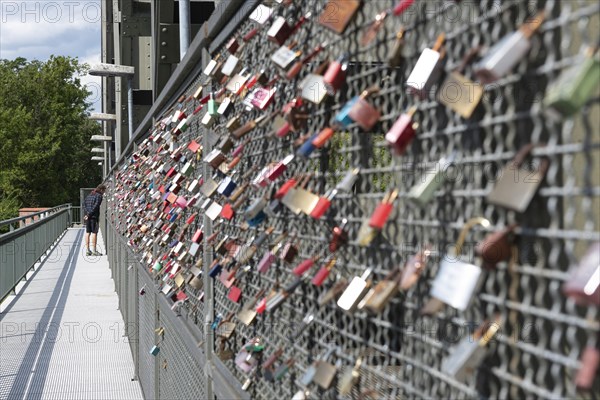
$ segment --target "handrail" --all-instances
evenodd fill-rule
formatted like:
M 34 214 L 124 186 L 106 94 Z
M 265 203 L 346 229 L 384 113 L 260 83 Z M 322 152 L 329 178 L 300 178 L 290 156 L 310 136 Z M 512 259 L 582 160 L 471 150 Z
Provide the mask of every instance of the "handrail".
M 15 223 L 29 219 L 39 215 L 57 212 L 61 210 L 70 208 L 72 203 L 66 203 L 52 208 L 23 216 L 13 218 L 8 220 L 0 221 L 0 228 L 7 225 L 11 225 Z
M 13 231 L 8 232 L 4 234 L 0 234 L 0 244 L 2 244 L 25 234 L 30 231 L 35 229 L 40 226 L 56 218 L 66 212 L 70 211 L 70 203 L 68 207 L 62 209 L 63 205 L 53 208 L 53 209 L 61 207 L 50 215 L 25 226 L 17 229 Z

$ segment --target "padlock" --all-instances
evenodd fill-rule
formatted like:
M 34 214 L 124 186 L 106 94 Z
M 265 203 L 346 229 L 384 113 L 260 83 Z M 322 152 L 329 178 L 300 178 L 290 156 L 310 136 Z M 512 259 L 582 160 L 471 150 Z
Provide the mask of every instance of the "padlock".
M 314 266 L 317 261 L 319 260 L 320 256 L 316 256 L 304 260 L 295 267 L 292 271 L 293 274 L 297 276 L 301 276 Z
M 274 311 L 283 304 L 284 301 L 291 295 L 292 295 L 298 286 L 303 283 L 303 278 L 298 278 L 293 281 L 281 291 L 277 293 L 272 297 L 267 300 L 265 310 L 269 312 Z
M 581 358 L 581 366 L 579 369 L 575 378 L 575 384 L 578 389 L 584 391 L 592 390 L 594 386 L 594 382 L 597 378 L 597 372 L 600 365 L 600 351 L 597 347 L 588 346 L 583 351 Z
M 321 103 L 328 94 L 327 87 L 324 80 L 324 76 L 317 74 L 307 74 L 300 83 L 299 87 L 301 91 L 301 98 L 310 102 L 317 105 Z
M 284 17 L 278 16 L 273 22 L 273 23 L 267 32 L 267 39 L 281 46 L 291 35 L 293 32 L 293 27 L 289 25 L 287 21 Z
M 142 296 L 146 294 L 146 285 L 145 285 L 141 287 L 138 292 L 139 295 Z
M 326 127 L 320 131 L 312 141 L 312 145 L 317 148 L 320 148 L 324 146 L 331 138 L 335 134 L 335 130 L 329 127 Z
M 313 321 L 314 319 L 314 314 L 312 313 L 308 313 L 302 320 L 295 328 L 295 329 L 288 334 L 288 341 L 292 342 L 293 343 L 296 339 L 300 338 L 302 334 Z
M 233 109 L 234 109 L 232 99 L 229 97 L 225 97 L 218 107 L 217 112 L 218 116 L 227 117 L 228 117 Z
M 479 51 L 479 46 L 469 51 L 462 60 L 460 65 L 453 71 L 449 73 L 441 87 L 438 94 L 439 101 L 466 119 L 470 118 L 480 102 L 484 92 L 484 88 L 480 83 L 472 81 L 463 75 L 466 67 L 469 62 Z
M 203 74 L 209 77 L 214 77 L 216 73 L 217 74 L 220 69 L 223 62 L 219 62 L 219 61 L 220 53 L 219 55 L 210 61 L 207 65 L 203 71 Z M 216 78 L 216 80 L 220 80 L 220 78 Z
M 469 305 L 482 272 L 481 268 L 473 264 L 460 261 L 459 255 L 469 230 L 476 225 L 480 225 L 484 227 L 490 227 L 490 222 L 484 218 L 473 218 L 466 222 L 454 247 L 441 261 L 438 273 L 432 283 L 431 290 L 431 296 L 436 299 L 444 303 L 461 311 L 465 311 Z M 426 305 L 425 307 L 428 311 L 431 308 Z
M 453 348 L 449 356 L 442 361 L 441 371 L 445 374 L 459 381 L 464 382 L 469 376 L 473 376 L 476 370 L 486 356 L 486 346 L 500 328 L 499 322 L 497 321 L 490 324 L 484 323 L 473 335 L 462 339 L 457 346 Z
M 278 366 L 273 373 L 273 376 L 275 380 L 281 380 L 287 373 L 292 367 L 294 365 L 295 361 L 294 359 L 288 359 L 283 363 Z
M 445 34 L 441 33 L 438 37 L 434 46 L 432 49 L 427 48 L 423 51 L 406 82 L 408 94 L 409 93 L 419 96 L 422 99 L 426 98 L 428 92 L 439 77 L 441 70 L 440 66 L 443 56 L 443 52 L 441 52 L 445 39 Z
M 150 349 L 149 354 L 156 356 L 158 355 L 160 351 L 160 347 L 157 345 L 155 345 Z
M 272 166 L 268 167 L 267 174 L 266 172 L 265 178 L 272 182 L 278 178 L 284 173 L 288 166 L 295 158 L 294 154 L 288 155 L 282 160 Z
M 344 218 L 339 226 L 334 227 L 332 231 L 332 236 L 330 240 L 328 248 L 333 253 L 335 252 L 344 245 L 348 242 L 348 231 L 345 229 L 348 221 Z
M 370 131 L 380 119 L 381 115 L 380 111 L 378 110 L 365 99 L 368 97 L 379 92 L 380 88 L 377 86 L 373 86 L 363 91 L 357 100 L 352 104 L 347 116 L 365 131 Z
M 367 280 L 372 272 L 371 267 L 364 271 L 361 277 L 354 277 L 340 297 L 337 302 L 338 307 L 347 312 L 353 312 L 356 308 L 361 300 L 368 291 L 371 282 Z
M 194 153 L 197 153 L 202 147 L 201 145 L 194 140 L 192 140 L 188 145 L 188 147 L 187 148 Z
M 352 21 L 355 17 L 359 9 L 362 5 L 362 1 L 358 0 L 329 0 L 325 6 L 318 19 L 319 24 L 341 35 Z
M 314 360 L 312 364 L 306 368 L 305 372 L 301 378 L 300 377 L 300 382 L 303 386 L 307 386 L 311 384 L 315 379 L 320 362 L 327 360 L 335 352 L 335 348 L 329 348 L 326 352 L 322 354 Z
M 430 246 L 426 245 L 422 250 L 407 260 L 402 270 L 401 277 L 399 283 L 399 290 L 407 290 L 413 286 L 418 280 L 424 269 L 427 264 L 427 259 L 431 253 Z
M 381 230 L 387 221 L 390 215 L 393 210 L 393 203 L 397 197 L 398 191 L 395 189 L 385 195 L 382 201 L 376 208 L 370 218 L 369 223 L 369 227 Z
M 351 394 L 352 388 L 358 384 L 360 377 L 360 370 L 362 363 L 362 359 L 360 356 L 356 361 L 354 367 L 350 368 L 346 368 L 342 376 L 338 378 L 338 392 L 340 396 L 347 396 Z
M 331 271 L 335 265 L 337 261 L 337 257 L 332 257 L 326 264 L 321 267 L 313 277 L 311 281 L 313 285 L 317 286 L 321 286 L 325 281 L 328 277 Z
M 401 278 L 401 271 L 398 269 L 392 269 L 383 280 L 379 281 L 376 285 L 371 288 L 358 305 L 358 309 L 360 310 L 364 309 L 374 314 L 379 314 L 390 300 L 393 297 L 397 294 L 399 287 L 399 282 Z
M 280 16 L 275 19 L 272 25 L 267 32 L 267 38 L 271 41 L 279 45 L 283 45 L 288 38 L 293 34 L 312 16 L 310 12 L 301 17 L 296 23 L 293 27 L 289 25 L 285 19 Z
M 315 374 L 312 380 L 315 383 L 324 390 L 328 390 L 330 388 L 333 381 L 337 373 L 337 366 L 328 362 L 324 360 L 320 360 L 317 362 L 317 366 Z
M 290 238 L 290 240 L 282 247 L 281 252 L 279 256 L 280 260 L 290 263 L 294 261 L 299 252 L 298 246 L 296 244 L 296 236 L 295 232 Z
M 227 59 L 223 65 L 221 69 L 221 74 L 225 75 L 225 76 L 229 77 L 234 75 L 240 70 L 241 64 L 239 61 L 239 58 L 234 56 L 235 55 L 229 55 Z
M 548 87 L 543 102 L 544 107 L 548 110 L 559 113 L 561 117 L 571 117 L 579 111 L 596 92 L 600 83 L 600 55 L 597 54 L 598 47 L 588 49 L 585 58 L 582 62 L 577 62 L 561 73 L 557 80 L 551 83 Z
M 217 192 L 226 197 L 230 196 L 237 186 L 237 185 L 233 180 L 231 177 L 226 177 L 220 184 L 217 190 Z
M 271 59 L 275 65 L 284 70 L 284 71 L 288 69 L 292 63 L 303 53 L 300 51 L 296 51 L 291 48 L 291 46 L 282 46 L 277 50 L 276 50 L 271 57 Z
M 220 264 L 220 260 L 216 259 L 217 260 L 214 260 L 209 270 L 209 277 L 213 278 L 213 279 L 217 277 L 221 272 L 223 267 L 221 263 Z
M 497 263 L 509 260 L 513 254 L 512 243 L 514 239 L 514 235 L 513 232 L 517 224 L 513 224 L 497 232 L 492 233 L 486 236 L 486 238 L 476 246 L 475 250 L 476 254 L 482 258 L 484 267 L 488 269 L 494 269 Z
M 248 18 L 256 22 L 261 25 L 263 25 L 270 19 L 274 12 L 273 9 L 263 4 L 259 4 L 250 15 Z
M 512 162 L 501 171 L 501 175 L 493 189 L 486 197 L 487 202 L 491 204 L 507 208 L 521 213 L 526 210 L 542 182 L 549 166 L 549 162 L 545 157 L 540 163 L 539 168 L 533 172 L 528 171 L 521 167 L 525 159 L 531 152 L 535 148 L 535 144 L 528 144 L 521 148 Z
M 241 125 L 240 122 L 240 117 L 241 116 L 237 115 L 233 117 L 226 123 L 225 128 L 231 133 L 233 133 L 239 129 Z M 238 139 L 240 138 L 235 137 Z
M 484 57 L 474 67 L 475 73 L 481 83 L 488 84 L 493 82 L 503 77 L 513 69 L 527 54 L 531 46 L 531 37 L 536 32 L 543 22 L 545 18 L 545 12 L 541 11 L 522 25 L 519 30 L 504 37 L 490 49 Z
M 231 286 L 227 295 L 228 299 L 235 303 L 238 303 L 240 298 L 241 298 L 242 293 L 241 289 L 236 286 Z
M 235 54 L 236 52 L 240 47 L 240 45 L 237 39 L 237 37 L 232 37 L 227 43 L 225 46 L 225 47 L 229 52 L 231 54 Z
M 440 188 L 447 178 L 447 170 L 452 166 L 455 156 L 453 152 L 450 156 L 443 158 L 431 169 L 425 172 L 418 182 L 410 190 L 407 197 L 409 201 L 420 207 L 426 207 L 429 202 L 434 198 L 436 191 Z
M 331 63 L 323 76 L 323 82 L 328 95 L 334 95 L 337 91 L 341 89 L 345 83 L 346 79 L 347 70 L 349 62 L 349 54 L 344 54 L 337 60 Z
M 376 15 L 372 23 L 365 29 L 363 31 L 359 42 L 361 46 L 365 47 L 372 43 L 372 41 L 376 39 L 378 33 L 384 25 L 385 20 L 389 14 L 389 8 L 377 14 Z
M 267 206 L 268 202 L 263 196 L 259 198 L 254 200 L 254 202 L 245 210 L 244 216 L 247 221 L 257 218 L 260 214 L 264 214 L 263 210 Z
M 320 197 L 310 214 L 310 216 L 316 219 L 319 219 L 327 212 L 331 205 L 332 200 L 337 194 L 337 189 L 333 189 L 323 197 Z
M 289 208 L 293 213 L 297 215 L 301 213 L 301 212 L 307 215 L 311 215 L 310 214 L 318 202 L 320 197 L 316 195 L 305 189 L 301 187 L 294 187 L 289 189 L 287 193 L 281 200 L 282 204 Z
M 265 110 L 271 103 L 277 91 L 277 87 L 261 87 L 253 90 L 244 101 L 244 104 L 247 104 L 259 110 Z
M 293 177 L 289 179 L 275 192 L 274 199 L 281 199 L 286 195 L 289 190 L 290 189 L 294 187 L 298 184 L 298 179 L 295 177 Z
M 315 58 L 327 45 L 327 43 L 324 43 L 317 46 L 306 56 L 302 59 L 293 64 L 287 71 L 285 77 L 289 80 L 295 79 L 301 70 L 304 65 L 305 65 Z
M 215 99 L 214 93 L 211 92 L 207 107 L 208 107 L 208 114 L 211 116 L 219 116 L 218 110 L 219 104 Z
M 400 30 L 396 34 L 395 40 L 391 50 L 387 59 L 388 65 L 393 68 L 400 67 L 404 62 L 404 58 L 403 53 L 406 42 L 404 38 L 405 30 L 404 28 L 400 28 Z
M 577 304 L 584 305 L 593 305 L 600 306 L 600 242 L 596 242 L 590 246 L 588 250 L 579 263 L 579 264 L 571 269 L 569 278 L 562 286 L 563 293 L 574 300 Z
M 267 370 L 271 370 L 276 361 L 283 355 L 283 348 L 279 347 L 281 348 L 278 349 L 274 352 L 262 363 L 261 368 L 266 372 Z
M 412 141 L 415 136 L 416 130 L 418 127 L 418 123 L 413 122 L 413 117 L 417 109 L 416 107 L 412 107 L 405 113 L 401 114 L 389 131 L 385 134 L 385 139 L 388 144 L 396 155 L 400 155 L 404 153 L 407 147 Z
M 264 289 L 261 289 L 249 303 L 247 304 L 237 313 L 236 318 L 245 325 L 247 326 L 251 325 L 255 318 L 257 314 L 257 312 L 254 308 L 260 297 L 262 297 L 265 291 Z
M 218 149 L 214 149 L 204 158 L 204 162 L 208 163 L 212 168 L 217 169 L 218 169 L 221 164 L 226 161 L 226 156 Z
M 336 186 L 335 189 L 339 191 L 347 193 L 351 193 L 354 186 L 359 177 L 360 172 L 360 168 L 354 168 L 348 171 L 347 171 L 344 177 Z

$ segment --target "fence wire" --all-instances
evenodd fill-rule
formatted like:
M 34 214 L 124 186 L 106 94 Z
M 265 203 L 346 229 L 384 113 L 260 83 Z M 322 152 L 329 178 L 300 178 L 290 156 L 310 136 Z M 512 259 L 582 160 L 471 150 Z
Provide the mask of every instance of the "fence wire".
M 322 287 L 305 282 L 275 311 L 258 315 L 251 327 L 237 322 L 233 336 L 222 345 L 217 337 L 215 352 L 238 382 L 229 382 L 238 389 L 250 378 L 249 396 L 260 399 L 289 398 L 306 388 L 308 398 L 571 398 L 583 395 L 574 383 L 584 349 L 599 346 L 598 307 L 578 305 L 563 294 L 562 286 L 592 243 L 600 240 L 600 152 L 598 92 L 573 118 L 551 118 L 542 103 L 549 87 L 568 67 L 581 62 L 585 45 L 595 45 L 599 37 L 600 5 L 591 1 L 417 1 L 399 16 L 387 16 L 370 44 L 360 43 L 378 14 L 399 4 L 395 1 L 362 1 L 362 5 L 342 36 L 318 24 L 318 15 L 335 9 L 321 1 L 266 3 L 276 15 L 295 21 L 310 13 L 310 17 L 290 39 L 305 56 L 320 43 L 328 46 L 306 65 L 295 79 L 278 78 L 274 99 L 266 111 L 250 109 L 233 95 L 232 113 L 208 127 L 202 123 L 208 104 L 195 115 L 202 97 L 225 86 L 200 75 L 187 89 L 184 98 L 161 116 L 139 149 L 113 177 L 107 212 L 113 228 L 124 237 L 161 292 L 173 301 L 186 299 L 182 309 L 201 329 L 211 302 L 215 309 L 209 320 L 236 314 L 263 289 L 283 288 L 295 279 L 292 270 L 301 261 L 329 249 L 333 229 L 347 219 L 348 243 L 335 253 L 337 262 Z M 333 120 L 347 102 L 375 84 L 381 89 L 366 100 L 382 113 L 373 128 L 364 131 L 355 121 L 337 131 L 327 145 L 314 151 L 306 160 L 298 155 L 276 182 L 266 188 L 251 186 L 232 221 L 217 217 L 213 226 L 217 238 L 202 238 L 215 245 L 228 235 L 239 246 L 273 226 L 269 240 L 258 248 L 247 273 L 239 273 L 234 286 L 243 291 L 239 304 L 228 299 L 231 292 L 218 277 L 213 280 L 214 299 L 204 298 L 200 272 L 209 274 L 212 254 L 178 257 L 192 248 L 192 237 L 209 219 L 203 218 L 205 193 L 191 207 L 166 209 L 169 184 L 177 183 L 187 202 L 195 195 L 188 186 L 196 179 L 223 181 L 225 174 L 237 181 L 254 166 L 260 168 L 297 152 L 300 136 L 317 134 Z M 273 134 L 282 124 L 276 119 L 256 127 L 234 146 L 246 141 L 241 160 L 233 171 L 202 176 L 203 160 L 229 132 L 225 124 L 236 115 L 242 124 L 281 109 L 300 93 L 299 83 L 326 60 L 335 60 L 345 53 L 349 54 L 346 85 L 319 105 L 306 102 L 306 126 L 281 138 Z M 524 57 L 503 78 L 484 86 L 481 105 L 466 119 L 438 100 L 451 95 L 441 83 L 457 68 L 471 49 L 479 48 L 479 56 L 542 9 L 546 16 Z M 515 258 L 483 270 L 470 304 L 463 312 L 447 305 L 431 315 L 422 314 L 441 264 L 467 222 L 474 217 L 485 217 L 491 224 L 471 230 L 461 250 L 461 260 L 482 266 L 475 249 L 487 235 L 514 224 Z M 146 397 L 185 398 L 203 396 L 198 370 L 177 340 L 164 342 L 170 358 L 159 366 L 160 394 L 151 385 L 157 361 L 146 354 L 153 339 L 155 307 L 148 296 L 139 299 L 140 374 Z M 382 280 L 428 244 L 431 254 L 417 283 L 396 296 L 377 314 L 343 311 L 332 301 L 322 305 L 322 296 L 344 279 L 349 281 L 371 267 L 374 284 Z M 242 214 L 254 201 L 292 177 L 310 174 L 306 189 L 323 196 L 356 167 L 361 171 L 351 191 L 337 193 L 328 212 L 319 220 L 281 208 L 256 227 L 249 227 Z M 526 212 L 509 211 L 486 200 L 506 165 L 530 142 L 537 145 L 525 163 L 528 175 L 549 167 Z M 479 324 L 497 318 L 501 327 L 472 369 L 462 376 L 450 374 L 444 366 Z M 440 33 L 445 33 L 443 73 L 422 98 L 408 93 L 405 84 L 424 49 L 433 47 Z M 235 365 L 235 355 L 257 335 L 265 342 L 262 361 L 281 348 L 283 353 L 274 366 L 292 358 L 293 366 L 280 380 L 270 381 L 260 367 L 247 374 Z M 264 70 L 269 81 L 280 73 L 270 58 L 279 47 L 266 38 L 272 20 L 234 54 L 252 74 Z M 361 227 L 390 190 L 398 191 L 392 214 L 379 235 L 367 246 L 360 245 Z M 416 135 L 402 155 L 394 155 L 384 138 L 401 114 L 415 107 Z M 273 238 L 284 232 L 295 235 L 299 253 L 291 264 L 277 259 L 266 273 L 257 272 L 257 264 L 273 244 Z M 455 159 L 426 207 L 414 206 L 411 189 L 429 175 L 440 159 L 453 155 Z M 328 362 L 337 366 L 337 377 L 328 389 L 301 382 L 314 360 L 332 348 Z M 361 358 L 360 379 L 345 396 L 338 389 L 344 375 Z M 400 26 L 405 29 L 401 66 L 389 67 Z M 189 117 L 185 131 L 175 136 L 171 120 L 177 108 Z M 260 23 L 241 20 L 235 36 L 241 44 L 241 38 Z M 211 144 L 196 155 L 186 147 L 192 141 Z M 214 59 L 227 60 L 229 53 L 225 45 L 210 56 Z M 295 332 L 309 313 L 315 317 L 303 332 Z M 306 275 L 312 277 L 328 258 L 324 256 Z M 473 60 L 461 72 L 474 80 Z M 223 207 L 229 201 L 218 193 L 211 198 Z M 199 214 L 183 234 L 185 222 L 194 212 Z M 597 396 L 600 382 L 596 377 L 590 394 Z M 190 162 L 190 175 L 177 175 Z

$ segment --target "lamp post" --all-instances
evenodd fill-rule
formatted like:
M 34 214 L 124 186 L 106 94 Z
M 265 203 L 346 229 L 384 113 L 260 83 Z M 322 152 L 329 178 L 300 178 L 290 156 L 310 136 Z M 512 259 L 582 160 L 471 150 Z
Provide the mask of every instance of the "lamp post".
M 89 74 L 93 76 L 127 78 L 128 98 L 128 143 L 131 139 L 133 134 L 133 85 L 132 83 L 135 72 L 135 67 L 131 66 L 126 66 L 102 63 L 92 66 L 89 71 Z M 115 150 L 117 159 L 121 153 L 121 136 L 120 129 L 117 129 Z M 111 117 L 112 119 L 112 114 L 103 114 Z
M 89 118 L 92 120 L 99 121 L 103 124 L 103 130 L 104 134 L 109 133 L 110 129 L 108 124 L 113 121 L 116 122 L 117 118 L 116 114 L 96 113 L 91 113 Z M 104 143 L 104 156 L 108 163 L 104 167 L 104 176 L 106 176 L 112 165 L 112 154 L 111 149 L 112 145 L 112 139 L 110 142 L 106 141 Z

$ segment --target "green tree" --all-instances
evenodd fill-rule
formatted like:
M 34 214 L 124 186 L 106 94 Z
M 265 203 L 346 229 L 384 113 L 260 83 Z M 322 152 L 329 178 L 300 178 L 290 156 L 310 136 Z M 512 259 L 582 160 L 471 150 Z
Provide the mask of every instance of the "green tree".
M 101 133 L 100 125 L 88 119 L 90 106 L 86 99 L 89 93 L 78 78 L 86 73 L 87 66 L 70 57 L 54 56 L 45 62 L 20 58 L 13 60 L 0 60 L 0 220 L 16 216 L 19 207 L 49 207 L 69 202 L 79 203 L 79 187 L 96 186 L 101 178 L 101 172 L 96 162 L 91 161 L 91 149 L 90 136 Z

